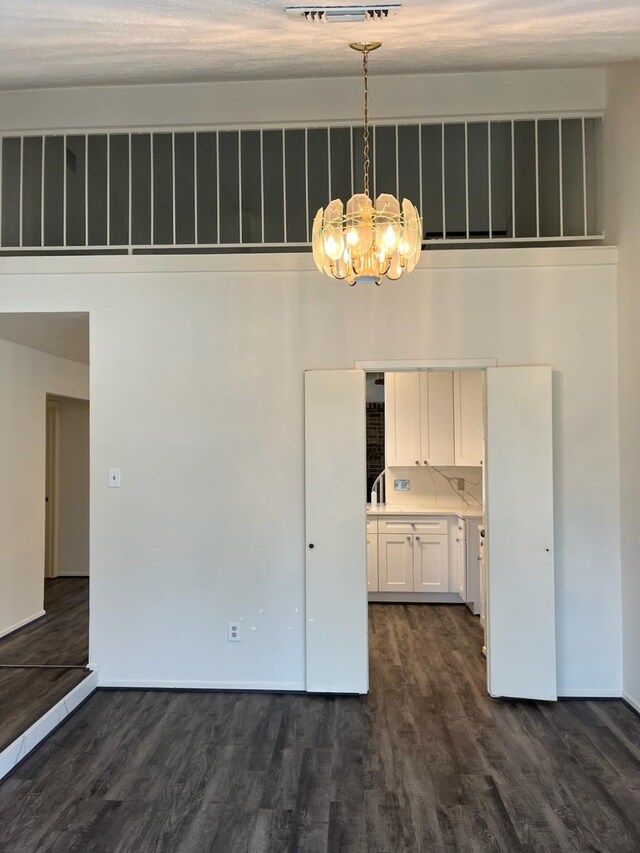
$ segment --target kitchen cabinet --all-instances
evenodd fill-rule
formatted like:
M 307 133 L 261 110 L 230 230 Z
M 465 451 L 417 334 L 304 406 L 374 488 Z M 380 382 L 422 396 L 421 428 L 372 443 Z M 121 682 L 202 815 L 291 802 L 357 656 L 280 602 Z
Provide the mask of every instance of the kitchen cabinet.
M 413 534 L 396 533 L 394 534 L 378 534 L 378 553 L 379 591 L 394 592 L 413 592 L 414 577 L 413 564 Z
M 378 592 L 450 592 L 447 518 L 416 517 L 412 518 L 380 518 L 378 530 Z
M 448 572 L 447 535 L 426 535 L 414 535 L 413 540 L 413 592 L 448 592 Z
M 466 602 L 466 524 L 463 519 L 450 519 L 450 533 L 449 537 L 450 547 L 450 562 L 449 585 L 450 591 L 458 593 Z
M 420 374 L 416 372 L 396 372 L 385 374 L 385 457 L 386 465 L 392 467 L 408 467 L 419 465 L 422 457 L 420 425 Z
M 483 464 L 484 448 L 484 375 L 482 371 L 456 371 L 453 375 L 454 400 L 453 411 L 454 415 L 455 461 L 455 466 L 479 466 Z
M 378 573 L 378 546 L 377 523 L 374 530 L 369 529 L 373 522 L 368 522 L 367 528 L 367 583 L 369 592 L 377 592 L 379 588 Z
M 449 466 L 454 464 L 453 373 L 449 371 L 435 372 L 414 372 L 385 373 L 385 444 L 386 464 L 390 467 L 414 467 L 418 465 Z
M 481 611 L 480 543 L 480 529 L 482 525 L 482 519 L 468 519 L 466 523 L 467 527 L 466 546 L 466 571 L 467 583 L 466 598 L 467 604 L 474 615 L 480 615 Z
M 455 462 L 453 400 L 454 395 L 453 380 L 453 373 L 449 371 L 428 371 L 420 373 L 420 414 L 421 462 L 433 466 L 453 466 Z

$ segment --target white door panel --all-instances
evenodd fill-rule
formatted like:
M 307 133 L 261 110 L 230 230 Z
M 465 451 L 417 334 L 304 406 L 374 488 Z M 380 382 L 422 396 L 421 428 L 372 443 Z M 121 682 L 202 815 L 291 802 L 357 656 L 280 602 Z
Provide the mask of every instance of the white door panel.
M 448 592 L 448 536 L 424 534 L 415 537 L 413 546 L 414 550 L 414 592 Z
M 483 376 L 482 371 L 456 371 L 454 375 L 454 410 L 455 432 L 455 466 L 479 466 L 483 464 L 483 427 L 484 423 Z
M 308 692 L 364 693 L 368 691 L 367 583 L 367 558 L 365 504 L 366 486 L 365 373 L 359 370 L 318 370 L 305 373 L 306 642 L 306 687 Z
M 453 379 L 453 373 L 449 371 L 428 371 L 420 373 L 420 399 L 421 413 L 422 463 L 434 466 L 451 466 L 455 464 L 454 455 Z
M 378 539 L 377 532 L 373 533 L 367 533 L 367 568 L 368 592 L 378 592 Z
M 379 546 L 379 591 L 413 591 L 413 536 L 408 534 L 380 534 L 378 538 Z
M 415 372 L 385 373 L 385 444 L 386 466 L 391 467 L 408 467 L 420 464 L 421 453 L 420 430 L 420 395 L 419 374 Z
M 491 695 L 549 700 L 557 699 L 556 664 L 554 549 L 553 538 L 552 399 L 552 373 L 549 367 L 489 368 L 486 373 L 487 422 L 486 473 L 486 515 L 487 521 L 486 562 L 488 686 Z

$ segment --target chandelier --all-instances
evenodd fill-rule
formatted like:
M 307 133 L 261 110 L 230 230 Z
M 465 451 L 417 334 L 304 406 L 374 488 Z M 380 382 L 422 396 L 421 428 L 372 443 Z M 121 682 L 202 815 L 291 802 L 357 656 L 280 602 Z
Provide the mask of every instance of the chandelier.
M 349 46 L 362 53 L 364 85 L 364 118 L 363 127 L 364 191 L 351 197 L 344 207 L 341 199 L 332 199 L 325 209 L 320 208 L 314 219 L 312 231 L 313 256 L 318 270 L 333 278 L 346 281 L 351 287 L 358 282 L 381 285 L 384 278 L 394 281 L 414 268 L 420 256 L 422 241 L 422 223 L 416 207 L 406 198 L 401 203 L 391 194 L 381 193 L 373 204 L 369 194 L 369 172 L 370 166 L 368 96 L 368 54 L 382 45 L 378 42 L 357 42 Z

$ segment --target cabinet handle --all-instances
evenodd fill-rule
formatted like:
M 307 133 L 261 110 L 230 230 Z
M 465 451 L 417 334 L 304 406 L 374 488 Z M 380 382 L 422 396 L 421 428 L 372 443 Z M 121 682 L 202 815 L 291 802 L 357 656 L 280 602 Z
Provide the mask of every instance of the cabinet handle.
M 406 538 L 409 543 L 411 540 L 411 536 L 407 536 Z
M 423 464 L 426 465 L 428 464 L 428 461 L 425 459 Z
M 419 465 L 420 464 L 419 460 L 415 460 L 415 465 Z
M 314 549 L 314 544 L 312 543 L 310 543 L 308 547 L 310 548 L 308 549 Z
M 416 541 L 420 541 L 420 537 L 418 536 L 416 536 Z

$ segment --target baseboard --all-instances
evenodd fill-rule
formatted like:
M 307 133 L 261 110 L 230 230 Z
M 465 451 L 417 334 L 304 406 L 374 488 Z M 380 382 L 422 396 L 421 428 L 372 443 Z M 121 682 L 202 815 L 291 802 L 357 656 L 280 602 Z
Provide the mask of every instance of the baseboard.
M 622 698 L 636 713 L 640 714 L 640 700 L 636 699 L 628 694 L 622 690 Z
M 219 690 L 277 692 L 296 692 L 305 691 L 306 686 L 304 682 L 227 681 L 189 680 L 127 679 L 98 678 L 98 687 L 103 688 L 138 689 L 193 690 L 209 690 L 214 691 Z
M 13 770 L 40 743 L 95 691 L 97 686 L 97 672 L 92 672 L 12 743 L 0 753 L 0 780 Z
M 72 572 L 61 572 L 56 574 L 54 578 L 50 579 L 72 577 L 89 578 L 90 576 L 88 572 L 80 572 L 76 573 Z
M 0 638 L 4 637 L 10 634 L 41 618 L 46 615 L 46 610 L 42 610 L 0 631 Z
M 388 592 L 383 591 L 368 593 L 368 599 L 369 603 L 394 603 L 439 604 L 464 604 L 465 602 L 459 594 L 455 593 L 432 593 L 410 592 Z
M 623 698 L 623 694 L 620 688 L 599 689 L 589 688 L 563 688 L 558 690 L 558 698 L 565 698 L 596 699 L 603 698 Z

